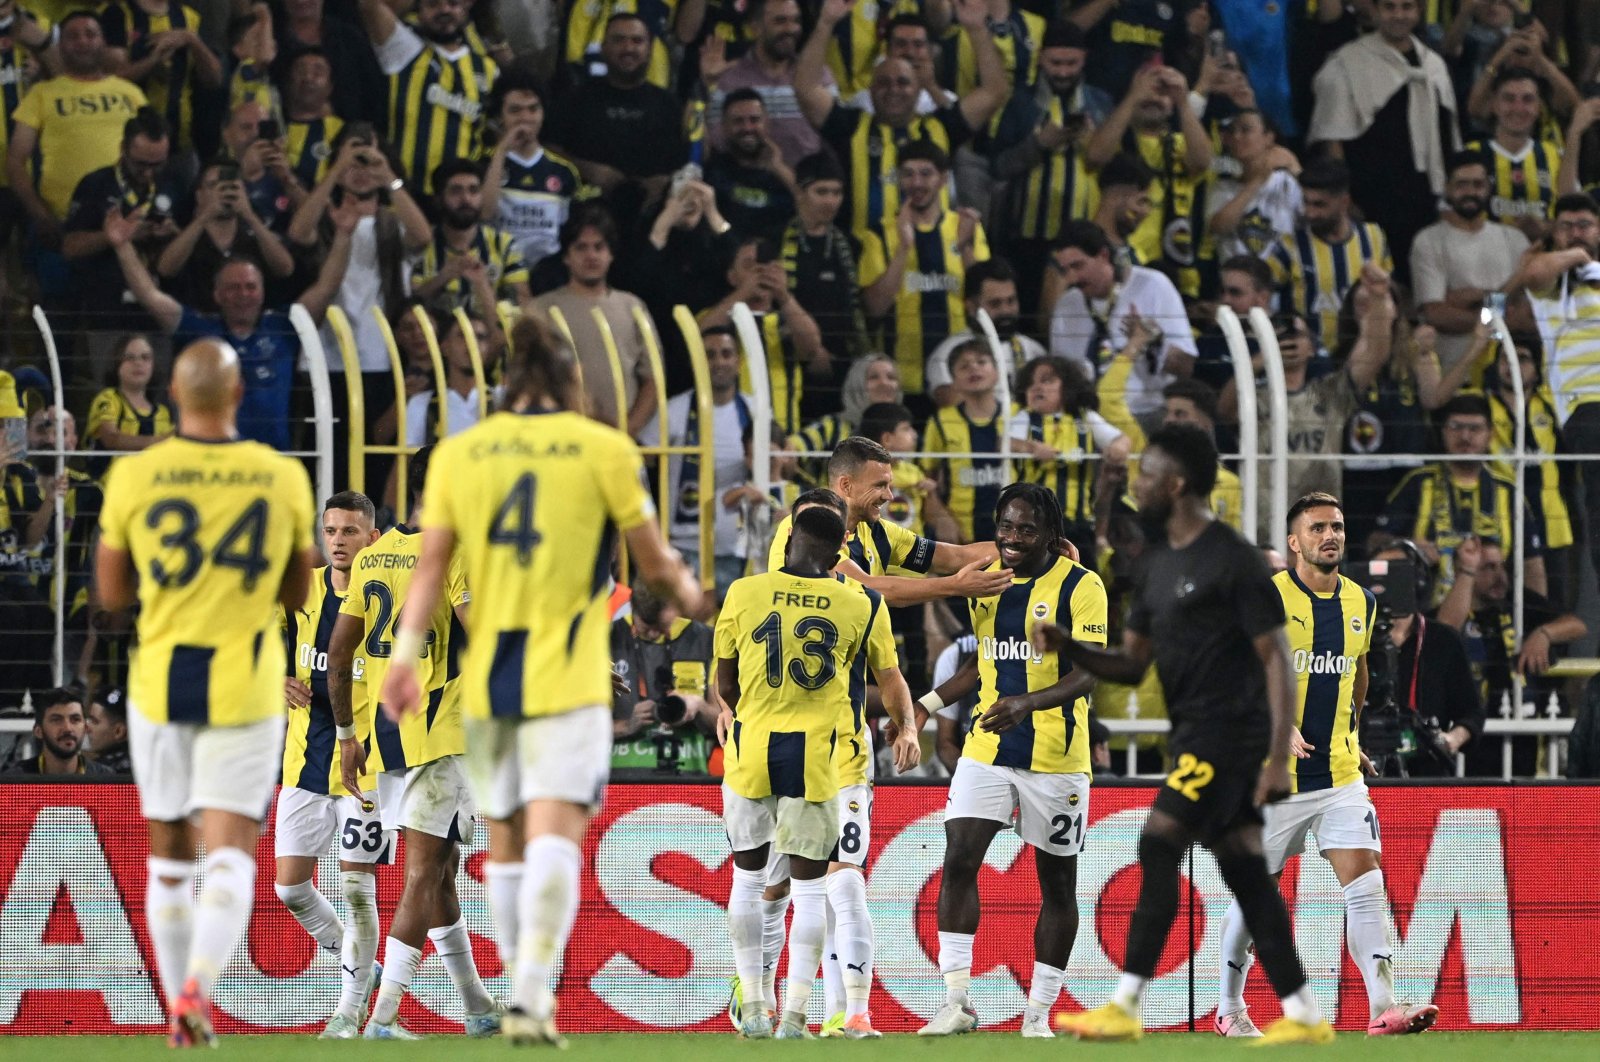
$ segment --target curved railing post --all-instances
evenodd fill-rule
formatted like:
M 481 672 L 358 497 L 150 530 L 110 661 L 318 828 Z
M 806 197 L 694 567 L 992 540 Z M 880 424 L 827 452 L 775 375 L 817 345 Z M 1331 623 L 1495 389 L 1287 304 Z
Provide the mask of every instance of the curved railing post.
M 326 310 L 325 319 L 333 334 L 342 359 L 347 391 L 347 443 L 348 451 L 347 488 L 365 493 L 365 474 L 366 454 L 364 381 L 360 369 L 359 357 L 350 321 L 341 307 L 333 305 Z
M 594 307 L 591 311 L 611 372 L 614 400 L 616 407 L 616 426 L 625 434 L 630 434 L 628 428 L 629 407 L 626 396 L 627 388 L 620 353 L 609 321 L 600 307 Z M 664 419 L 664 406 L 661 413 Z
M 653 323 L 643 306 L 635 305 L 631 314 L 645 348 L 657 400 L 657 421 L 660 428 L 656 447 L 639 447 L 643 453 L 654 452 L 657 459 L 657 481 L 658 517 L 664 536 L 670 536 L 671 513 L 670 484 L 670 454 L 667 409 L 669 399 L 664 365 Z
M 757 319 L 746 303 L 741 302 L 734 305 L 730 317 L 741 344 L 753 394 L 754 406 L 752 413 L 752 472 L 755 486 L 764 499 L 768 497 L 771 486 L 771 430 L 775 414 L 772 407 L 772 390 L 766 352 Z
M 1257 396 L 1253 366 L 1243 328 L 1235 311 L 1224 305 L 1217 309 L 1216 321 L 1224 336 L 1234 373 L 1238 404 L 1240 471 L 1242 490 L 1242 518 L 1244 535 L 1252 544 L 1258 541 L 1258 505 L 1259 453 Z
M 481 350 L 471 318 L 461 306 L 454 309 L 454 316 L 462 333 L 471 364 L 477 397 L 478 415 L 479 422 L 488 417 L 488 390 L 486 373 Z
M 999 445 L 1004 485 L 1013 482 L 1010 422 L 1012 415 L 1012 375 L 1013 369 L 1010 346 L 1002 342 L 990 316 L 986 310 L 980 308 L 975 316 L 978 327 L 990 346 L 998 371 L 998 391 L 1000 415 Z
M 1272 486 L 1270 533 L 1267 543 L 1272 544 L 1284 535 L 1288 508 L 1288 419 L 1286 383 L 1275 329 L 1267 312 L 1262 307 L 1253 307 L 1249 317 L 1262 357 L 1267 379 L 1272 448 L 1271 482 Z
M 1526 540 L 1526 432 L 1527 400 L 1514 342 L 1502 312 L 1493 312 L 1490 322 L 1498 348 L 1508 363 L 1514 404 L 1511 458 L 1513 462 L 1514 486 L 1513 543 L 1502 544 L 1504 557 L 1515 558 L 1510 574 L 1513 590 L 1513 624 L 1516 644 L 1520 651 L 1523 642 L 1525 626 L 1524 612 L 1526 591 L 1525 579 L 1526 559 L 1523 545 Z M 1514 706 L 1520 707 L 1524 682 L 1520 669 L 1511 668 Z M 1503 739 L 1503 748 L 1509 775 L 1511 740 Z M 1600 474 L 1600 466 L 1591 466 L 1584 474 Z M 1592 522 L 1598 514 L 1586 514 L 1586 520 Z
M 54 494 L 53 522 L 55 543 L 53 590 L 54 606 L 52 665 L 53 682 L 58 687 L 65 684 L 66 555 L 65 514 L 65 494 L 58 489 Z M 64 391 L 58 351 L 52 327 L 42 307 L 34 305 L 33 318 L 41 334 L 48 362 L 53 393 L 52 404 L 57 410 L 65 410 Z M 58 484 L 66 474 L 65 458 L 64 417 L 52 413 L 56 449 L 55 476 Z
M 297 334 L 307 363 L 313 406 L 313 427 L 316 453 L 318 504 L 336 492 L 333 483 L 333 419 L 334 415 L 327 355 L 318 329 L 310 314 L 303 305 L 296 303 L 290 306 L 289 319 Z
M 715 589 L 714 548 L 715 459 L 713 422 L 714 415 L 708 362 L 698 323 L 689 309 L 681 304 L 673 309 L 673 318 L 684 338 L 694 373 L 698 422 L 706 427 L 699 434 L 699 479 L 698 483 L 700 512 L 699 542 L 700 548 L 700 579 L 703 590 L 710 591 Z M 661 410 L 661 422 L 665 438 L 665 410 Z
M 421 330 L 431 358 L 435 380 L 435 396 L 438 407 L 436 439 L 442 440 L 449 435 L 448 412 L 448 376 L 433 319 L 424 306 L 418 305 L 412 309 Z M 403 364 L 402 366 L 401 390 L 397 396 L 397 403 L 403 395 Z M 400 483 L 397 493 L 404 485 Z
M 372 306 L 371 311 L 384 342 L 395 392 L 396 438 L 392 447 L 365 446 L 367 452 L 390 453 L 397 457 L 393 472 L 396 485 L 396 518 L 403 522 L 408 514 L 409 499 L 406 487 L 408 479 L 409 447 L 407 442 L 408 422 L 408 404 L 405 388 L 405 369 L 404 360 L 392 330 L 380 307 Z M 364 422 L 361 431 L 365 430 Z

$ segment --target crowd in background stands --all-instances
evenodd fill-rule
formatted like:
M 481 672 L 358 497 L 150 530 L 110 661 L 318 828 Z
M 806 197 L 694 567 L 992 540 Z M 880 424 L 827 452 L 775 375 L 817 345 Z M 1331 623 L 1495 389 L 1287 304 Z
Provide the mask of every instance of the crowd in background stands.
M 467 328 L 494 377 L 509 314 L 561 311 L 582 362 L 592 415 L 651 443 L 664 434 L 636 309 L 644 309 L 667 356 L 669 442 L 716 440 L 715 557 L 704 559 L 723 588 L 764 552 L 773 511 L 824 476 L 817 459 L 775 459 L 770 496 L 751 487 L 749 378 L 729 318 L 738 302 L 754 310 L 766 347 L 778 448 L 820 452 L 859 432 L 899 452 L 962 455 L 902 461 L 886 517 L 948 542 L 990 537 L 1006 437 L 1021 475 L 1057 490 L 1078 545 L 1120 594 L 1143 534 L 1124 487 L 1146 435 L 1166 420 L 1199 422 L 1233 450 L 1239 402 L 1215 307 L 1271 313 L 1290 393 L 1290 497 L 1325 489 L 1345 497 L 1353 558 L 1406 538 L 1433 572 L 1425 604 L 1461 634 L 1480 708 L 1461 721 L 1470 740 L 1518 668 L 1533 677 L 1586 629 L 1574 614 L 1585 572 L 1583 512 L 1600 512 L 1600 468 L 1583 477 L 1557 453 L 1600 454 L 1600 26 L 1583 0 L 1314 0 L 580 0 L 557 5 L 463 0 L 0 0 L 3 360 L 27 413 L 27 447 L 7 436 L 0 508 L 0 702 L 48 685 L 56 579 L 65 580 L 70 677 L 102 685 L 120 676 L 126 632 L 94 629 L 88 559 L 108 455 L 147 446 L 175 430 L 162 378 L 172 350 L 196 336 L 226 336 L 246 368 L 242 434 L 288 451 L 310 448 L 309 392 L 289 305 L 345 311 L 355 331 L 371 441 L 417 445 L 479 417 Z M 1509 465 L 1476 457 L 1511 449 L 1515 401 L 1484 307 L 1507 321 L 1526 395 L 1529 520 L 1516 541 Z M 897 621 L 917 686 L 959 621 L 936 607 Z M 698 316 L 710 362 L 715 424 L 699 425 L 685 343 L 670 315 L 682 303 Z M 673 542 L 697 553 L 698 465 L 678 457 L 669 466 Z M 27 311 L 45 308 L 66 354 L 68 406 L 54 409 Z M 991 347 L 973 339 L 978 309 L 987 310 L 1015 366 L 1007 408 Z M 1530 589 L 1524 639 L 1514 637 L 1507 575 L 1520 566 Z M 1213 504 L 1236 527 L 1244 511 L 1238 477 L 1224 468 Z M 610 321 L 624 369 L 621 409 L 593 311 Z M 376 307 L 382 308 L 405 364 L 405 394 L 396 394 Z M 437 329 L 446 371 L 443 411 L 418 308 Z M 365 468 L 367 493 L 394 506 L 388 461 Z M 53 474 L 57 420 L 71 449 L 102 451 Z M 66 566 L 55 571 L 55 498 L 65 498 Z M 345 411 L 345 366 L 330 357 L 335 411 Z

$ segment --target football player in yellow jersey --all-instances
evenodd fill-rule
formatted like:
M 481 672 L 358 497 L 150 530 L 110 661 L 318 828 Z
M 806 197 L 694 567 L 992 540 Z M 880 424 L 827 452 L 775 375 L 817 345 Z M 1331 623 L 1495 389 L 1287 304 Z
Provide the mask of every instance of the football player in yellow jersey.
M 472 841 L 475 810 L 463 766 L 464 739 L 456 662 L 462 646 L 469 597 L 460 567 L 451 567 L 448 597 L 429 613 L 426 637 L 404 642 L 395 636 L 399 612 L 414 578 L 423 543 L 417 528 L 398 524 L 365 550 L 352 567 L 350 584 L 333 630 L 328 655 L 328 680 L 345 789 L 359 792 L 361 775 L 369 768 L 375 771 L 382 828 L 405 830 L 405 882 L 385 945 L 382 977 L 377 1000 L 362 1036 L 371 1039 L 418 1039 L 397 1022 L 398 1008 L 421 962 L 423 948 L 431 939 L 464 1003 L 467 1036 L 482 1037 L 498 1033 L 503 1007 L 487 993 L 476 970 L 455 886 L 461 846 Z M 363 650 L 368 699 L 403 654 L 426 692 L 426 712 L 403 713 L 381 698 L 364 708 L 371 720 L 371 733 L 363 739 L 356 731 L 352 689 L 356 649 Z M 409 459 L 408 484 L 413 519 L 418 518 L 423 484 L 434 448 L 424 446 Z
M 608 596 L 609 570 L 619 533 L 626 542 L 634 568 L 653 590 L 693 617 L 709 606 L 678 554 L 663 543 L 642 478 L 642 459 L 627 436 L 587 418 L 575 354 L 540 317 L 526 315 L 514 327 L 500 412 L 438 445 L 422 511 L 423 545 L 379 697 L 388 711 L 418 711 L 425 688 L 416 660 L 453 556 L 477 590 L 460 682 L 468 720 L 468 770 L 478 804 L 490 821 L 490 900 L 504 957 L 514 952 L 515 1005 L 504 1020 L 504 1036 L 513 1043 L 560 1043 L 549 980 L 577 913 L 582 841 L 608 781 L 612 742 Z
M 345 788 L 335 740 L 336 725 L 328 692 L 327 663 L 330 639 L 357 555 L 378 538 L 373 505 L 365 495 L 348 490 L 331 496 L 322 509 L 322 536 L 329 564 L 312 571 L 312 591 L 303 608 L 283 615 L 290 670 L 284 681 L 284 697 L 290 709 L 274 828 L 277 896 L 322 948 L 340 954 L 341 998 L 321 1037 L 346 1040 L 358 1034 L 372 986 L 369 981 L 379 941 L 375 867 L 393 861 L 392 833 L 384 832 L 374 802 Z M 336 836 L 340 843 L 340 884 L 352 921 L 343 925 L 332 905 L 312 881 L 316 864 Z M 358 730 L 371 732 L 370 705 L 356 703 Z
M 844 520 L 829 506 L 816 505 L 795 515 L 782 568 L 735 581 L 728 594 L 716 629 L 717 691 L 733 716 L 725 749 L 724 820 L 734 853 L 734 879 L 729 898 L 730 934 L 743 995 L 742 1034 L 756 1039 L 775 1035 L 761 998 L 763 948 L 762 893 L 766 885 L 769 849 L 789 857 L 794 911 L 789 938 L 788 990 L 777 1039 L 808 1039 L 806 1008 L 824 944 L 828 901 L 859 874 L 828 875 L 830 861 L 845 856 L 834 749 L 852 698 L 856 654 L 863 653 L 895 718 L 909 723 L 913 707 L 901 674 L 881 596 L 831 574 L 844 541 Z M 852 1013 L 843 1027 L 847 1038 L 877 1037 L 865 1010 L 871 978 L 861 969 L 846 987 Z M 910 770 L 921 758 L 915 727 L 902 726 L 894 747 L 897 769 Z M 863 905 L 856 922 L 870 934 Z
M 1320 854 L 1329 861 L 1345 895 L 1347 948 L 1365 983 L 1369 1000 L 1369 1036 L 1420 1033 L 1436 1023 L 1439 1008 L 1430 1004 L 1404 1004 L 1395 1000 L 1387 920 L 1389 907 L 1381 866 L 1381 844 L 1377 816 L 1362 775 L 1376 773 L 1358 744 L 1358 723 L 1368 684 L 1367 656 L 1377 607 L 1371 592 L 1339 575 L 1347 544 L 1344 515 L 1338 498 L 1321 492 L 1302 496 L 1288 510 L 1286 549 L 1292 565 L 1272 578 L 1282 597 L 1297 693 L 1296 727 L 1291 736 L 1291 796 L 1263 808 L 1262 840 L 1269 872 L 1280 877 L 1289 858 L 1303 853 L 1308 832 L 1314 835 Z M 1260 1037 L 1244 1006 L 1243 991 L 1251 963 L 1251 935 L 1236 899 L 1222 922 L 1216 1033 L 1226 1037 Z
M 945 819 L 946 849 L 938 906 L 939 965 L 947 986 L 947 1002 L 918 1035 L 939 1036 L 971 1032 L 979 1023 L 968 997 L 974 940 L 980 917 L 978 874 L 993 837 L 1016 817 L 1018 835 L 1034 849 L 1042 903 L 1035 929 L 1035 964 L 1021 1032 L 1027 1038 L 1050 1038 L 1049 1013 L 1057 1000 L 1077 929 L 1076 861 L 1088 823 L 1090 768 L 1088 708 L 1094 677 L 1054 654 L 1035 653 L 1029 642 L 1031 624 L 1049 617 L 1086 644 L 1106 644 L 1107 596 L 1100 576 L 1060 553 L 1066 530 L 1059 501 L 1049 488 L 1037 483 L 1014 483 L 1002 492 L 995 510 L 997 561 L 1015 574 L 1003 593 L 968 601 L 979 651 L 955 676 L 920 701 L 931 713 L 978 690 L 979 697 L 950 788 Z
M 286 664 L 277 626 L 277 606 L 296 611 L 306 598 L 313 561 L 311 530 L 314 510 L 309 480 L 302 465 L 260 444 L 238 440 L 236 416 L 244 391 L 237 352 L 220 340 L 206 339 L 187 346 L 175 361 L 170 390 L 179 410 L 178 435 L 115 462 L 107 484 L 95 563 L 100 609 L 114 613 L 138 606 L 139 651 L 132 661 L 128 690 L 131 761 L 151 844 L 145 910 L 164 992 L 170 1004 L 170 1041 L 176 1047 L 214 1041 L 209 1015 L 212 990 L 249 922 L 256 877 L 254 856 L 259 828 L 275 786 L 284 724 L 282 682 Z M 197 899 L 192 895 L 197 840 L 205 843 L 204 884 Z

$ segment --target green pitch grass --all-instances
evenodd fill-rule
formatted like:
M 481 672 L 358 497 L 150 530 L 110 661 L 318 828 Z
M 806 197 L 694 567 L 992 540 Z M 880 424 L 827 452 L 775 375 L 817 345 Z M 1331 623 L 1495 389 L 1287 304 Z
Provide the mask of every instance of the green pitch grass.
M 1341 1034 L 1334 1046 L 1275 1048 L 1259 1056 L 1239 1042 L 1228 1042 L 1211 1035 L 1152 1035 L 1135 1044 L 1080 1045 L 1067 1041 L 1023 1041 L 1015 1034 L 974 1034 L 933 1041 L 900 1034 L 876 1042 L 746 1043 L 730 1035 L 645 1034 L 572 1036 L 566 1052 L 510 1048 L 501 1043 L 440 1035 L 418 1043 L 330 1042 L 286 1036 L 224 1037 L 217 1052 L 195 1057 L 230 1062 L 376 1062 L 437 1060 L 444 1051 L 452 1062 L 518 1058 L 556 1062 L 610 1062 L 646 1058 L 653 1062 L 751 1062 L 752 1058 L 821 1060 L 844 1056 L 864 1062 L 968 1062 L 1007 1054 L 1011 1060 L 1062 1060 L 1069 1051 L 1073 1062 L 1170 1062 L 1207 1062 L 1248 1058 L 1350 1062 L 1591 1062 L 1600 1056 L 1600 1032 L 1554 1033 L 1439 1033 L 1371 1040 L 1362 1034 Z M 180 1058 L 154 1037 L 19 1037 L 0 1040 L 0 1056 L 10 1062 L 158 1062 Z

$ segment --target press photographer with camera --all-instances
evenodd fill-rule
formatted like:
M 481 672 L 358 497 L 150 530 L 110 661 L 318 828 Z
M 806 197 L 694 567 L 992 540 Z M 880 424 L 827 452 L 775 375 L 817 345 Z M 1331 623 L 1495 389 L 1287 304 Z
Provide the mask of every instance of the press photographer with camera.
M 1361 745 L 1380 775 L 1392 777 L 1443 777 L 1455 775 L 1455 757 L 1483 731 L 1484 708 L 1464 642 L 1458 630 L 1423 613 L 1422 607 L 1432 594 L 1434 568 L 1414 542 L 1401 540 L 1376 552 L 1368 564 L 1351 566 L 1350 577 L 1370 589 L 1378 601 L 1372 646 L 1368 657 L 1370 680 L 1361 722 Z
M 665 601 L 653 594 L 641 580 L 632 585 L 631 615 L 614 620 L 611 632 L 611 651 L 615 676 L 613 704 L 613 769 L 644 769 L 669 774 L 706 774 L 717 745 L 715 738 L 716 709 L 708 704 L 706 696 L 714 634 L 708 625 L 681 617 L 665 621 Z

